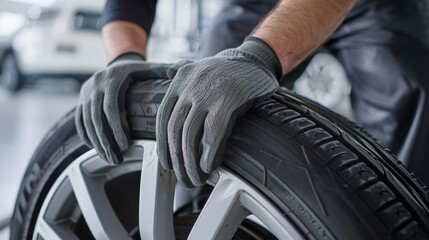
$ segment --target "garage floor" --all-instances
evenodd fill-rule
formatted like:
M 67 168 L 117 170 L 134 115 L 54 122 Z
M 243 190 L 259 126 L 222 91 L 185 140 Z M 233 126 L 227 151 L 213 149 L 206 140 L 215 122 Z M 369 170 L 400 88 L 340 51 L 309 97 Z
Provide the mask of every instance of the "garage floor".
M 78 95 L 78 86 L 74 82 L 62 80 L 60 81 L 51 81 L 43 82 L 40 86 L 24 89 L 16 94 L 10 94 L 0 85 L 0 222 L 11 215 L 19 185 L 26 166 L 33 152 L 44 135 L 55 122 L 59 118 L 77 103 Z M 0 240 L 8 239 L 8 229 L 4 231 L 0 231 Z

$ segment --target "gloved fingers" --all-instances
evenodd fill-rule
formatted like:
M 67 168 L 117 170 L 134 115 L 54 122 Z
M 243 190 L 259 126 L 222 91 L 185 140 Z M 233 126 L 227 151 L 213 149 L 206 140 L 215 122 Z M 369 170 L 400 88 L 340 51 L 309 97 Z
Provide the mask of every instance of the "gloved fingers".
M 169 94 L 176 96 L 181 96 L 185 88 L 186 88 L 190 85 L 195 85 L 191 83 L 193 80 L 191 75 L 192 75 L 193 68 L 192 64 L 187 64 L 178 69 L 177 71 L 173 70 L 170 74 L 174 73 L 174 77 L 168 89 L 166 96 Z M 173 76 L 172 74 L 171 77 Z
M 113 134 L 114 140 L 122 151 L 128 150 L 129 145 L 129 135 L 125 132 L 130 130 L 129 129 L 124 108 L 124 103 L 125 93 L 129 86 L 129 81 L 125 80 L 120 87 L 110 87 L 106 89 L 106 91 L 103 103 L 103 110 L 107 119 L 109 120 L 107 123 L 111 130 Z M 109 81 L 115 81 L 114 79 Z
M 107 120 L 103 111 L 102 112 L 103 106 L 103 101 L 104 97 L 101 93 L 100 95 L 94 98 L 92 106 L 91 117 L 94 123 L 94 127 L 98 142 L 99 147 L 97 148 L 101 149 L 103 154 L 99 156 L 106 160 L 111 164 L 119 164 L 122 160 L 122 155 L 116 142 L 114 138 L 110 137 L 112 131 L 109 126 Z M 100 151 L 96 148 L 98 152 Z
M 106 154 L 111 164 L 118 164 L 122 162 L 123 160 L 123 155 L 121 151 L 121 150 L 116 142 L 115 138 L 114 138 L 112 130 L 111 130 L 105 114 L 103 113 L 105 112 L 101 112 L 101 120 L 103 128 L 103 131 L 105 138 L 103 138 L 103 146 L 108 146 L 110 147 L 106 149 Z M 105 144 L 104 141 L 108 141 Z M 107 144 L 109 145 L 104 145 Z
M 194 61 L 188 60 L 182 60 L 178 62 L 173 64 L 168 65 L 165 72 L 166 73 L 166 77 L 167 79 L 171 79 L 175 77 L 176 74 L 180 68 L 193 62 Z
M 78 134 L 84 143 L 86 145 L 91 148 L 93 147 L 86 133 L 84 124 L 83 119 L 83 108 L 81 104 L 78 104 L 78 105 L 75 112 L 75 124 Z
M 183 186 L 187 188 L 191 188 L 194 187 L 194 186 L 188 176 L 184 164 L 177 161 L 173 161 L 172 164 L 175 175 L 178 182 Z
M 92 112 L 93 107 L 91 102 L 86 102 L 83 106 L 82 111 L 83 109 L 83 119 L 85 128 L 85 132 L 87 135 L 92 145 L 93 146 L 100 157 L 107 160 L 106 155 L 104 149 L 99 141 L 98 137 L 96 133 L 94 124 L 93 120 L 97 120 L 92 118 L 93 114 Z
M 202 171 L 200 165 L 201 154 L 200 147 L 201 139 L 204 132 L 204 123 L 208 112 L 201 109 L 202 108 L 193 107 L 189 113 L 187 118 L 184 124 L 182 142 L 183 154 L 185 161 L 185 166 L 187 173 L 194 186 L 199 186 L 204 184 L 208 177 L 208 174 Z
M 160 105 L 159 109 L 156 116 L 156 131 L 157 149 L 159 160 L 164 169 L 172 170 L 173 166 L 171 162 L 170 154 L 168 146 L 168 137 L 167 128 L 170 117 L 178 98 L 171 93 L 170 88 L 166 94 Z
M 235 122 L 235 119 L 231 113 L 226 112 L 213 111 L 208 114 L 206 118 L 204 128 L 204 133 L 202 137 L 202 141 L 203 149 L 200 164 L 202 171 L 209 173 L 219 166 L 220 162 L 221 162 L 222 152 L 225 145 L 225 142 L 229 136 L 230 130 Z
M 185 186 L 189 187 L 193 186 L 192 182 L 191 182 L 186 171 L 183 153 L 182 144 L 182 138 L 183 128 L 185 121 L 192 106 L 190 103 L 187 103 L 179 99 L 174 108 L 168 121 L 167 130 L 168 144 L 171 160 L 176 177 L 179 182 Z

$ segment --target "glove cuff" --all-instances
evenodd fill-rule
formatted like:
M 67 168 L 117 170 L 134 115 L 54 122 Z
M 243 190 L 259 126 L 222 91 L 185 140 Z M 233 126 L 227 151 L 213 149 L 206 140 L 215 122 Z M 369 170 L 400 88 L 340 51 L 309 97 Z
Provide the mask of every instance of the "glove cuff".
M 146 61 L 146 58 L 142 55 L 136 52 L 125 52 L 119 55 L 115 58 L 109 62 L 107 66 L 109 66 L 115 62 L 123 60 L 135 60 Z
M 245 40 L 238 48 L 239 49 L 249 52 L 254 55 L 258 58 L 265 64 L 266 64 L 271 71 L 279 80 L 282 76 L 282 68 L 281 63 L 277 55 L 273 49 L 265 42 L 261 39 L 253 36 L 248 36 Z

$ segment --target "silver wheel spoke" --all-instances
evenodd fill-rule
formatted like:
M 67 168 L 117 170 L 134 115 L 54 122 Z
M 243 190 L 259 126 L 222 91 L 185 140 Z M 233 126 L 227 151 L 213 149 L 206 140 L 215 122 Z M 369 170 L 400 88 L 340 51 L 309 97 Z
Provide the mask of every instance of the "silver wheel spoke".
M 144 149 L 140 189 L 140 199 L 139 226 L 141 239 L 150 239 L 154 240 L 159 239 L 174 239 L 173 216 L 173 208 L 174 192 L 176 180 L 172 172 L 164 170 L 159 163 L 157 155 L 155 142 L 145 142 L 141 145 Z
M 253 214 L 279 239 L 304 239 L 291 223 L 287 220 L 279 210 L 258 191 L 251 186 L 234 175 L 222 169 L 218 170 L 219 177 L 214 189 L 196 222 L 188 239 L 231 239 L 235 233 L 238 227 L 246 216 Z
M 97 157 L 94 150 L 87 152 L 78 158 L 65 169 L 52 186 L 40 210 L 32 238 L 36 240 L 40 236 L 44 239 L 77 239 L 92 233 L 95 239 L 131 239 L 130 235 L 121 222 L 132 232 L 134 237 L 137 224 L 141 239 L 164 240 L 175 239 L 173 220 L 173 205 L 176 180 L 173 172 L 164 170 L 159 163 L 156 151 L 156 141 L 134 141 L 133 146 L 138 146 L 126 153 L 124 163 L 115 167 L 109 166 Z M 199 239 L 231 239 L 239 228 L 240 235 L 244 230 L 240 226 L 247 216 L 252 215 L 254 222 L 267 229 L 279 239 L 304 239 L 296 227 L 287 218 L 288 213 L 282 211 L 266 196 L 247 182 L 228 170 L 221 168 L 211 175 L 208 182 L 214 189 L 197 219 L 188 238 L 192 240 Z M 136 218 L 129 219 L 122 211 L 133 211 L 137 206 L 137 190 L 139 198 L 139 210 L 138 223 Z M 140 191 L 135 181 L 141 169 Z M 128 193 L 119 198 L 111 195 L 117 192 Z M 119 188 L 125 184 L 132 187 L 124 192 Z M 255 227 L 255 234 L 264 237 L 267 233 L 259 232 Z M 122 201 L 127 202 L 133 201 L 130 206 L 120 205 Z M 125 218 L 120 220 L 114 211 Z M 179 232 L 182 224 L 178 222 Z M 117 206 L 124 207 L 118 211 Z M 91 233 L 86 229 L 87 224 Z M 192 212 L 191 217 L 195 217 Z
M 36 231 L 43 239 L 56 240 L 61 240 L 61 238 L 47 222 L 43 220 L 39 220 L 37 224 Z M 33 239 L 37 239 L 37 238 L 36 234 L 33 238 Z
M 240 201 L 243 207 L 247 208 L 253 214 L 276 236 L 280 239 L 287 239 L 291 240 L 304 239 L 288 221 L 284 221 L 284 216 L 278 212 L 278 210 L 269 202 L 264 199 L 258 198 L 252 195 L 253 193 L 246 193 L 247 194 L 242 194 Z
M 129 235 L 123 227 L 116 215 L 104 191 L 104 182 L 108 179 L 104 176 L 93 176 L 89 177 L 85 175 L 81 168 L 81 164 L 72 166 L 68 174 L 70 181 L 78 203 L 81 209 L 83 215 L 93 235 L 97 239 L 130 239 Z
M 242 192 L 238 185 L 229 178 L 225 178 L 221 175 L 203 210 L 200 214 L 192 230 L 188 239 L 194 240 L 201 239 L 231 239 L 244 218 L 249 215 L 249 211 L 241 206 L 240 200 L 240 196 Z

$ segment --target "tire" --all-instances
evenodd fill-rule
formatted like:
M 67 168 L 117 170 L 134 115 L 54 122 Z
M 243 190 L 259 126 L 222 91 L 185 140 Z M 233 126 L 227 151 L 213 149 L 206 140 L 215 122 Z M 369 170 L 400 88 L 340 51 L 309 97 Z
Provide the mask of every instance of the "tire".
M 13 53 L 9 53 L 3 58 L 1 70 L 2 68 L 2 71 L 0 77 L 0 81 L 8 90 L 12 92 L 16 92 L 20 90 L 22 88 L 23 84 L 23 77 L 20 71 L 15 57 Z
M 424 187 L 386 150 L 357 127 L 340 116 L 308 100 L 295 95 L 286 89 L 281 89 L 271 98 L 259 103 L 243 117 L 238 119 L 228 142 L 222 167 L 236 174 L 262 194 L 281 211 L 285 219 L 293 223 L 294 228 L 306 238 L 313 239 L 429 239 L 429 224 L 428 213 L 429 199 Z M 18 195 L 11 225 L 11 239 L 26 239 L 32 237 L 37 218 L 48 193 L 55 181 L 68 165 L 88 150 L 77 136 L 72 111 L 59 121 L 46 136 L 34 154 L 23 179 Z M 154 139 L 155 113 L 170 81 L 156 80 L 136 84 L 128 95 L 127 106 L 132 138 L 137 139 Z

